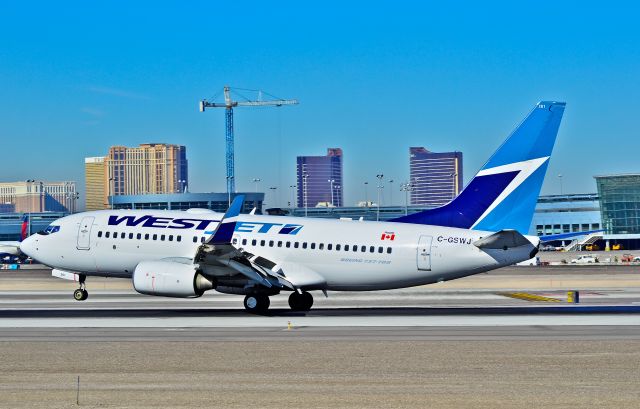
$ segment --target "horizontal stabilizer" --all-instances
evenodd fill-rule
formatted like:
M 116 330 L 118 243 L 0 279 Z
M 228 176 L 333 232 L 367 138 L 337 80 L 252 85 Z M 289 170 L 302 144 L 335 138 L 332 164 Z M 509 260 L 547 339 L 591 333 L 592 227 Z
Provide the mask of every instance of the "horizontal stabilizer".
M 502 230 L 500 231 L 478 240 L 472 243 L 477 247 L 481 249 L 503 249 L 505 250 L 529 244 L 529 245 L 533 245 L 529 240 L 516 230 Z

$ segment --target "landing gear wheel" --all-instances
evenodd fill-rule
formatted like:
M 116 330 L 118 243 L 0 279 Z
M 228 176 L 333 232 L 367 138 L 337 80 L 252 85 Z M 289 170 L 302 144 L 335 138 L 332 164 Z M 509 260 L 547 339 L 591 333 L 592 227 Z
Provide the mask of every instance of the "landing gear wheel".
M 303 291 L 302 293 L 294 292 L 290 294 L 288 301 L 290 308 L 294 311 L 309 311 L 313 304 L 313 296 L 309 292 Z
M 80 288 L 76 289 L 74 292 L 73 296 L 76 301 L 83 301 L 87 299 L 88 297 L 88 292 L 85 287 L 85 285 L 86 275 L 81 274 L 80 276 L 79 274 L 80 282 Z
M 244 306 L 247 311 L 254 313 L 260 313 L 264 312 L 269 309 L 270 304 L 270 300 L 268 296 L 264 295 L 247 295 L 244 300 Z
M 80 288 L 74 291 L 73 296 L 76 301 L 81 301 L 85 300 L 88 296 L 88 293 L 84 290 Z

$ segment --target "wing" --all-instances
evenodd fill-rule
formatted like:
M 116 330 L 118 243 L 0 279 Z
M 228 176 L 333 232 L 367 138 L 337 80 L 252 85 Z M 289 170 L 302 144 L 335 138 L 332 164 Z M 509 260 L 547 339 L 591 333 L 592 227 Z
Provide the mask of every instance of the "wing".
M 316 272 L 306 266 L 295 263 L 270 260 L 260 255 L 245 251 L 239 244 L 233 242 L 233 234 L 244 199 L 244 195 L 238 195 L 232 203 L 210 239 L 199 247 L 194 260 L 206 274 L 215 276 L 218 281 L 225 287 L 229 286 L 246 288 L 257 285 L 276 292 L 285 288 L 290 290 L 311 289 L 322 289 L 326 284 L 324 278 Z

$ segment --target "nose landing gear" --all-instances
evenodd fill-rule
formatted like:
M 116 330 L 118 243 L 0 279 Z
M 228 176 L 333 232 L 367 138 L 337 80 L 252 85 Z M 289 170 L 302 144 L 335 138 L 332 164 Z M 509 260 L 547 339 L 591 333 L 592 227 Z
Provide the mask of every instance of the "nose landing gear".
M 74 299 L 77 301 L 83 301 L 87 299 L 88 297 L 88 292 L 86 289 L 85 281 L 86 279 L 86 275 L 80 273 L 79 278 L 80 288 L 76 289 L 73 294 Z

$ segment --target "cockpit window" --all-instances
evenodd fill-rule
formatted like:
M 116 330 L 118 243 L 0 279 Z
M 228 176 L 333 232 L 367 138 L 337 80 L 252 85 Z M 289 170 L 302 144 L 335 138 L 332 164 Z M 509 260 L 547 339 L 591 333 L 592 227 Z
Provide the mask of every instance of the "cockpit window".
M 56 225 L 49 225 L 44 231 L 45 234 L 53 234 L 59 231 L 60 230 L 60 226 Z

